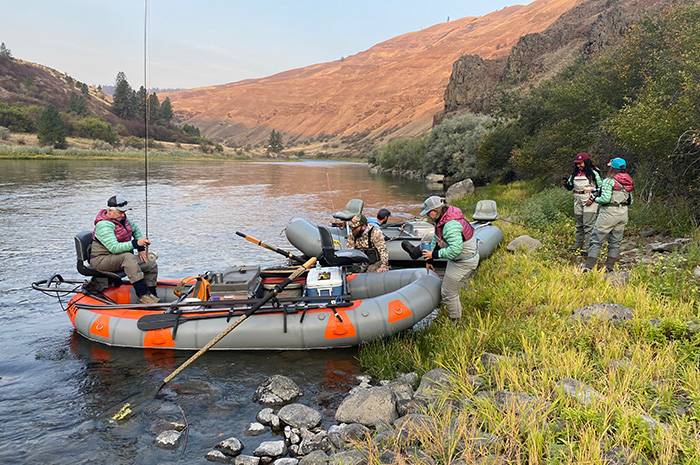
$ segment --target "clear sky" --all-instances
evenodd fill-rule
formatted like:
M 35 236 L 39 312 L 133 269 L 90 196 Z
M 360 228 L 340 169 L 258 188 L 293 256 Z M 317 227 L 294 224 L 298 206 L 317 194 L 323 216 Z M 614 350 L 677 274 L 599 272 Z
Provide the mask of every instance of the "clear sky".
M 147 87 L 168 88 L 193 88 L 268 76 L 283 71 L 347 57 L 393 37 L 446 21 L 468 16 L 481 16 L 509 5 L 528 4 L 533 0 L 293 0 L 281 1 L 261 0 L 149 0 L 149 25 Z M 49 66 L 90 85 L 113 84 L 117 73 L 124 71 L 131 86 L 137 88 L 144 83 L 144 46 L 145 0 L 0 0 L 0 42 L 4 42 L 15 57 Z

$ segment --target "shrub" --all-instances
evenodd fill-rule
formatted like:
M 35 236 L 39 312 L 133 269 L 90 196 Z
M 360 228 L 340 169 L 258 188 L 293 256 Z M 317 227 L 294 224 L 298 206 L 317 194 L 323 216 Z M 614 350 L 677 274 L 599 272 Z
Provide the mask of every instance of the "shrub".
M 426 148 L 423 169 L 425 173 L 438 173 L 459 178 L 466 178 L 481 177 L 476 165 L 476 148 L 485 134 L 489 131 L 488 127 L 495 119 L 486 115 L 464 114 L 444 121 L 433 129 L 425 142 Z
M 111 144 L 117 141 L 117 135 L 112 128 L 110 124 L 96 117 L 87 117 L 74 120 L 72 123 L 73 127 L 73 135 L 91 139 L 98 139 Z
M 370 153 L 368 157 L 369 162 L 389 170 L 393 169 L 415 171 L 421 171 L 423 165 L 425 154 L 425 138 L 414 139 L 408 137 L 391 141 L 384 145 L 374 148 Z
M 5 141 L 9 140 L 10 136 L 10 130 L 7 128 L 3 126 L 0 126 L 0 140 L 5 140 Z

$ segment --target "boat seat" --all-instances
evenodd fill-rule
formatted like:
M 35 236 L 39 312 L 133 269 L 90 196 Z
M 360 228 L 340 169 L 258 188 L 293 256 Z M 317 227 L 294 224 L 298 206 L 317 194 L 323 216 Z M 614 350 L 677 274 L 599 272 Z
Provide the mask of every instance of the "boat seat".
M 498 219 L 497 209 L 497 205 L 495 201 L 491 200 L 481 200 L 477 203 L 473 217 L 474 221 L 484 222 L 495 221 Z
M 93 242 L 92 231 L 84 231 L 77 234 L 74 238 L 77 256 L 77 269 L 80 274 L 93 278 L 93 280 L 103 285 L 112 286 L 118 286 L 122 284 L 122 279 L 127 275 L 122 271 L 113 272 L 99 271 L 92 267 L 89 263 L 91 247 Z
M 360 199 L 352 199 L 347 203 L 344 211 L 334 213 L 332 216 L 337 219 L 344 221 L 349 221 L 355 216 L 362 213 L 363 209 L 363 201 Z
M 351 265 L 357 263 L 364 263 L 369 262 L 369 259 L 365 253 L 359 250 L 351 249 L 339 250 L 335 250 L 331 233 L 327 226 L 318 226 L 322 251 L 320 257 L 323 266 L 340 266 Z

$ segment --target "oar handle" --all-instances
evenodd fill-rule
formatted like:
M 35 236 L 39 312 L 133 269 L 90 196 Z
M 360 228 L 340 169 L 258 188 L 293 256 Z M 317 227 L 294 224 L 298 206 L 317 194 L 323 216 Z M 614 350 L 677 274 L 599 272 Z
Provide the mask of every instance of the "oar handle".
M 280 284 L 276 286 L 272 293 L 268 294 L 262 299 L 248 310 L 235 321 L 181 365 L 177 369 L 164 379 L 162 384 L 158 390 L 159 390 L 179 374 L 204 353 L 216 344 L 244 321 L 247 317 L 251 315 L 285 288 L 289 284 L 314 265 L 317 259 L 316 257 L 312 257 Z
M 284 250 L 273 246 L 253 237 L 239 231 L 236 231 L 236 234 L 251 242 L 255 244 L 263 247 L 280 254 L 286 257 L 299 263 L 304 263 L 304 259 L 295 255 L 290 252 Z

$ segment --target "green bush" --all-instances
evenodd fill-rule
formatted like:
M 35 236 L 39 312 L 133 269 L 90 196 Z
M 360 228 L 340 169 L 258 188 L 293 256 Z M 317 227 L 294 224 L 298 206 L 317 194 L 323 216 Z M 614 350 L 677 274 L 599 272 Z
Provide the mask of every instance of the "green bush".
M 72 135 L 90 139 L 97 139 L 112 144 L 118 140 L 117 133 L 112 128 L 110 124 L 96 117 L 87 117 L 78 119 L 72 121 L 73 132 Z
M 438 173 L 459 178 L 474 178 L 482 175 L 477 168 L 476 161 L 476 148 L 484 136 L 488 133 L 490 124 L 495 120 L 491 117 L 485 115 L 465 114 L 444 121 L 433 129 L 426 139 L 426 152 L 422 170 L 427 173 Z
M 394 169 L 412 171 L 421 171 L 425 155 L 425 138 L 414 139 L 408 137 L 391 141 L 384 145 L 374 148 L 370 153 L 367 161 L 388 170 Z
M 22 105 L 10 105 L 4 102 L 0 101 L 0 125 L 9 129 L 15 132 L 32 132 L 36 131 L 36 120 L 32 117 L 30 108 Z

